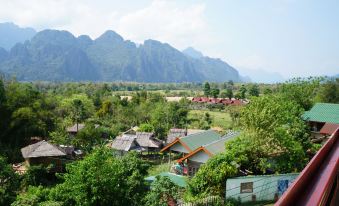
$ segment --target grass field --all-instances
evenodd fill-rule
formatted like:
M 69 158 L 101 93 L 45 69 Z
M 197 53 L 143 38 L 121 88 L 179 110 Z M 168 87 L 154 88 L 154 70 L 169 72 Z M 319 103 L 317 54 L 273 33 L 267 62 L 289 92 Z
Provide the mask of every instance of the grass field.
M 148 175 L 150 176 L 154 176 L 159 174 L 160 173 L 165 172 L 169 172 L 171 165 L 172 164 L 166 163 L 162 163 L 164 164 L 157 165 L 153 165 L 148 171 Z
M 206 112 L 207 114 L 207 111 L 210 115 L 212 120 L 211 127 L 214 128 L 221 128 L 222 130 L 226 130 L 231 128 L 232 126 L 232 120 L 229 113 L 224 111 L 218 111 L 198 110 L 191 110 L 188 115 L 188 117 L 191 121 L 191 123 L 190 127 L 193 128 L 198 128 L 199 126 L 199 120 L 203 119 Z

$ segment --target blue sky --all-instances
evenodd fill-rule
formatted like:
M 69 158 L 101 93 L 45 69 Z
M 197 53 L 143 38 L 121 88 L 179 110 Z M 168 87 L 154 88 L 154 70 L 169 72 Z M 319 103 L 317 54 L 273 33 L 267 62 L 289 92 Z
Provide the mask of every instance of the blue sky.
M 166 42 L 181 50 L 191 45 L 208 56 L 221 58 L 241 71 L 246 70 L 263 70 L 280 73 L 286 78 L 298 76 L 323 75 L 339 74 L 339 1 L 331 0 L 215 0 L 204 1 L 200 0 L 141 0 L 135 1 L 98 0 L 94 1 L 90 0 L 47 0 L 43 1 L 35 0 L 0 0 L 0 22 L 11 21 L 21 26 L 30 26 L 38 30 L 49 28 L 69 30 L 76 35 L 89 34 L 93 39 L 108 29 L 115 30 L 125 38 L 140 43 L 151 38 Z

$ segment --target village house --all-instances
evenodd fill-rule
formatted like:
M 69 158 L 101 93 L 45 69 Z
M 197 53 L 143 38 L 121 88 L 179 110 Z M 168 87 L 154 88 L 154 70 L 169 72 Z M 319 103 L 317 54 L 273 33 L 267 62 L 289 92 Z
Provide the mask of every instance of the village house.
M 325 123 L 325 124 L 321 129 L 319 133 L 326 136 L 330 136 L 339 128 L 339 124 L 331 123 Z
M 111 146 L 112 149 L 116 150 L 116 154 L 120 155 L 124 155 L 125 154 L 129 151 L 136 151 L 141 152 L 142 150 L 142 148 L 141 147 L 137 145 L 134 134 L 133 136 L 126 134 L 122 134 L 124 135 L 118 136 L 112 141 Z
M 66 131 L 72 136 L 76 136 L 77 133 L 85 127 L 85 124 L 75 124 L 72 126 L 67 128 Z
M 118 151 L 119 154 L 122 155 L 129 151 L 146 152 L 156 152 L 160 150 L 162 146 L 162 142 L 154 137 L 154 133 L 142 132 L 137 132 L 133 130 L 130 130 L 117 137 L 112 141 L 111 148 L 112 148 Z
M 53 165 L 53 171 L 58 172 L 64 171 L 63 170 L 63 163 L 67 155 L 67 154 L 64 150 L 57 146 L 47 142 L 47 141 L 43 140 L 34 144 L 29 145 L 21 149 L 21 152 L 27 166 L 34 165 L 45 165 L 43 166 Z
M 193 134 L 204 131 L 206 130 L 194 129 L 183 129 L 177 128 L 173 128 L 169 130 L 165 143 L 166 145 L 172 142 L 177 138 L 178 138 L 192 134 Z
M 311 109 L 310 111 L 306 111 L 303 115 L 302 118 L 306 121 L 307 121 L 311 129 L 311 139 L 313 139 L 313 141 L 323 141 L 325 137 L 326 137 L 332 134 L 339 126 L 339 104 L 321 103 L 316 103 Z
M 239 136 L 239 132 L 233 132 L 229 134 L 227 134 L 220 139 L 214 141 L 201 146 L 196 149 L 183 157 L 177 160 L 178 164 L 184 163 L 181 165 L 186 165 L 187 169 L 187 172 L 189 176 L 194 176 L 195 174 L 199 169 L 201 165 L 205 163 L 212 157 L 217 154 L 225 151 L 225 144 L 226 142 L 231 140 L 236 137 Z
M 171 152 L 178 153 L 182 154 L 183 157 L 196 149 L 201 146 L 212 142 L 221 139 L 221 136 L 216 132 L 212 130 L 207 130 L 196 133 L 192 134 L 182 137 L 178 137 L 172 142 L 164 147 L 160 152 L 165 152 L 169 151 L 171 154 Z
M 187 135 L 187 129 L 173 128 L 171 128 L 168 133 L 165 143 L 166 145 L 172 142 L 178 137 L 188 136 Z
M 159 152 L 162 147 L 162 142 L 159 140 L 155 138 L 154 133 L 144 132 L 136 132 L 136 141 L 139 146 L 144 150 L 142 151 L 151 152 Z
M 222 104 L 227 106 L 229 105 L 238 106 L 243 105 L 248 103 L 248 101 L 246 100 L 238 99 L 234 98 L 228 99 L 230 98 L 218 98 L 200 97 L 194 97 L 193 99 L 192 97 L 192 102 L 199 103 L 216 104 Z

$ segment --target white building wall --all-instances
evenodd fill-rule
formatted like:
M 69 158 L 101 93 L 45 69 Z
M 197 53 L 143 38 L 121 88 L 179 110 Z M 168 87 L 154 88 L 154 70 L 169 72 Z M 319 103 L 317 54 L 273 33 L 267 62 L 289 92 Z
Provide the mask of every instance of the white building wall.
M 254 199 L 257 201 L 273 200 L 277 197 L 280 197 L 286 189 L 284 185 L 287 183 L 287 187 L 291 185 L 291 184 L 298 175 L 298 173 L 291 173 L 287 174 L 271 175 L 251 176 L 231 178 L 227 179 L 226 184 L 226 199 L 233 198 L 242 202 L 249 202 Z M 249 192 L 243 193 L 241 191 L 241 183 L 250 183 L 251 181 L 253 184 L 253 192 Z

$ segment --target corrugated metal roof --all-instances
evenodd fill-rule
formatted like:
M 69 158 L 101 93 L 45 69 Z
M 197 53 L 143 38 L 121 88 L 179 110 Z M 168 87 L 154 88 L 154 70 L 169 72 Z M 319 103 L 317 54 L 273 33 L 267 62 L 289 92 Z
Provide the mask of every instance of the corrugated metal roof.
M 231 134 L 223 136 L 222 139 L 220 139 L 206 145 L 204 145 L 205 149 L 206 149 L 211 153 L 214 155 L 219 153 L 225 151 L 225 143 L 238 136 L 239 136 L 240 133 L 231 133 Z
M 143 132 L 136 132 L 136 142 L 142 147 L 159 148 L 160 148 L 161 144 L 162 144 L 160 140 L 158 140 L 153 137 L 154 135 L 153 133 Z
M 186 131 L 187 133 L 186 129 L 173 128 L 171 129 L 170 130 L 167 136 L 166 142 L 167 144 L 173 142 L 177 137 L 181 137 L 186 136 Z
M 220 139 L 221 138 L 219 134 L 216 132 L 212 130 L 207 130 L 205 131 L 193 134 L 180 138 L 180 142 L 181 141 L 187 145 L 192 151 L 199 147 Z
M 135 136 L 133 135 L 129 135 L 125 134 L 121 136 L 117 136 L 113 141 L 111 145 L 112 148 L 118 150 L 124 151 L 128 151 L 131 150 L 132 146 L 134 146 L 133 143 L 135 143 Z
M 24 158 L 46 157 L 59 156 L 66 156 L 66 153 L 60 148 L 43 140 L 34 144 L 29 145 L 21 149 L 22 154 Z
M 339 129 L 339 124 L 331 123 L 325 123 L 325 125 L 321 128 L 320 133 L 322 134 L 326 134 L 330 135 L 334 133 L 335 132 L 338 127 Z
M 306 111 L 302 116 L 303 119 L 307 121 L 322 122 L 326 122 L 339 124 L 339 104 L 321 103 L 316 103 L 312 108 L 310 111 Z

